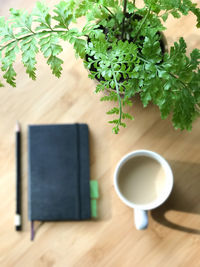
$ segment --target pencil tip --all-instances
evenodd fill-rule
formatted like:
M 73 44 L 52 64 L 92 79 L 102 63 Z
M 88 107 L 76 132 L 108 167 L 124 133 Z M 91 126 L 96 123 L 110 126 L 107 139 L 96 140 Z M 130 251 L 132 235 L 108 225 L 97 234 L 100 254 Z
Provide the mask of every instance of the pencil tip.
M 17 120 L 16 127 L 16 132 L 19 132 L 20 130 L 20 125 L 18 121 Z

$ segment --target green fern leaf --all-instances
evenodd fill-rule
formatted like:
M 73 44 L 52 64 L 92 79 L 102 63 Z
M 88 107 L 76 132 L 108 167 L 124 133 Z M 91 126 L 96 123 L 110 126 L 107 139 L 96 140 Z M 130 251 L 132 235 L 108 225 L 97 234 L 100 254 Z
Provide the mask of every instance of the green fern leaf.
M 38 25 L 35 30 L 51 29 L 51 15 L 49 13 L 49 8 L 42 2 L 37 1 L 36 6 L 33 11 L 34 21 L 35 22 L 39 23 L 39 27 Z
M 61 1 L 57 6 L 56 4 L 54 11 L 57 15 L 52 18 L 58 22 L 60 23 L 56 25 L 55 24 L 55 28 L 61 28 L 68 29 L 68 27 L 71 22 L 73 18 L 73 15 L 72 10 L 69 9 L 69 4 L 67 2 L 63 1 Z
M 52 70 L 52 73 L 55 74 L 56 77 L 60 77 L 62 68 L 61 65 L 64 62 L 56 56 L 63 51 L 62 47 L 58 44 L 58 37 L 57 35 L 52 33 L 47 33 L 49 34 L 46 34 L 41 38 L 39 42 L 40 48 L 45 58 L 49 58 L 47 62 L 50 66 Z
M 15 76 L 16 78 L 16 73 L 12 65 L 10 65 L 7 69 L 7 70 L 3 76 L 3 77 L 6 81 L 6 82 L 10 84 L 11 86 L 16 87 Z
M 60 66 L 63 64 L 63 60 L 62 60 L 59 58 L 55 56 L 51 55 L 48 59 L 47 62 L 48 66 L 49 64 L 51 69 L 52 69 L 52 73 L 57 77 L 59 78 L 61 74 L 62 67 Z
M 36 79 L 36 75 L 35 73 L 36 67 L 35 69 L 36 61 L 36 54 L 37 54 L 39 50 L 37 46 L 37 41 L 35 37 L 36 36 L 32 36 L 28 38 L 28 40 L 26 39 L 20 42 L 20 44 L 22 52 L 22 61 L 26 69 L 26 72 L 29 76 L 31 78 L 34 80 Z

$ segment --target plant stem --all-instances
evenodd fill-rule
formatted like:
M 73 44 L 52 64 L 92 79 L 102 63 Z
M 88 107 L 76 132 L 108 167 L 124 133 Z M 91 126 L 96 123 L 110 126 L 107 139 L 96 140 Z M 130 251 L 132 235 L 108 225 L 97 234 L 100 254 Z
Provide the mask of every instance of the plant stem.
M 119 26 L 120 26 L 118 21 L 117 21 L 116 17 L 114 13 L 111 13 L 113 12 L 106 7 L 102 5 L 102 7 L 108 11 L 112 16 L 115 20 L 118 25 Z
M 110 11 L 112 10 L 109 10 L 106 6 L 102 5 L 102 7 L 106 9 L 114 18 L 116 16 Z
M 4 46 L 0 46 L 0 51 L 1 51 L 11 44 L 15 42 L 17 42 L 21 40 L 25 39 L 31 36 L 37 35 L 45 33 L 50 33 L 54 32 L 57 33 L 62 32 L 60 33 L 65 32 L 67 32 L 67 30 L 55 30 L 51 29 L 53 30 L 44 30 L 40 32 L 34 32 L 27 35 L 25 35 L 19 38 L 15 38 L 15 39 L 9 42 Z
M 121 39 L 124 40 L 125 25 L 126 11 L 127 4 L 127 0 L 124 0 L 123 11 L 123 16 L 124 14 L 122 24 L 122 30 Z
M 122 108 L 121 99 L 119 91 L 119 88 L 115 73 L 114 68 L 112 62 L 111 64 L 111 68 L 115 84 L 116 88 L 117 95 L 118 99 L 119 107 L 119 121 L 118 125 L 120 125 L 122 116 Z
M 150 13 L 151 9 L 150 6 L 147 12 L 140 25 L 138 30 L 137 31 L 135 36 L 133 40 L 134 43 L 140 31 L 148 16 Z

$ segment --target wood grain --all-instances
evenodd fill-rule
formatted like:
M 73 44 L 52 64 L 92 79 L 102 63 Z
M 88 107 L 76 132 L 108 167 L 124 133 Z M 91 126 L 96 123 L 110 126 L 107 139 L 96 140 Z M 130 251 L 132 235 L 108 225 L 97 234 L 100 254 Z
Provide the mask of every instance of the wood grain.
M 18 74 L 17 79 L 17 88 L 12 88 L 7 85 L 0 89 L 0 167 L 1 171 L 0 184 L 0 267 L 7 267 L 49 267 L 53 266 L 60 267 L 104 266 L 126 267 L 141 266 L 155 267 L 200 266 L 199 248 L 200 244 L 200 127 L 200 119 L 196 121 L 191 132 L 173 130 L 170 119 L 161 120 L 158 109 L 151 105 L 144 109 L 137 97 L 133 102 L 133 107 L 128 109 L 135 117 L 134 122 L 128 122 L 128 126 L 117 135 L 112 134 L 110 125 L 107 124 L 108 117 L 105 113 L 114 104 L 99 102 L 100 95 L 94 94 L 95 84 L 87 77 L 88 73 L 84 68 L 81 60 L 76 60 L 71 46 L 66 43 L 63 55 L 65 59 L 62 75 L 60 79 L 53 77 L 42 56 L 38 55 L 38 64 L 37 79 L 34 83 L 28 78 L 22 65 L 18 60 L 15 66 Z M 42 123 L 71 123 L 73 122 L 84 122 L 89 124 L 91 135 L 91 178 L 99 180 L 100 189 L 99 210 L 99 220 L 87 222 L 70 222 L 46 223 L 39 225 L 34 243 L 30 241 L 30 228 L 27 216 L 27 125 Z M 124 154 L 137 149 L 149 149 L 158 152 L 168 160 L 173 168 L 175 179 L 175 187 L 169 200 L 161 207 L 151 212 L 149 229 L 143 231 L 138 231 L 134 228 L 132 210 L 124 205 L 118 198 L 113 187 L 113 174 L 116 164 Z M 15 193 L 15 157 L 14 128 L 17 119 L 22 124 L 23 160 L 23 231 L 19 233 L 14 230 Z M 169 45 L 183 35 L 188 43 L 188 51 L 196 47 L 200 49 L 200 37 L 199 30 L 195 29 L 195 18 L 190 15 L 179 20 L 170 18 L 166 35 Z M 0 15 L 8 16 L 9 7 L 32 9 L 36 1 L 14 0 L 0 1 Z M 59 1 L 48 1 L 51 6 Z

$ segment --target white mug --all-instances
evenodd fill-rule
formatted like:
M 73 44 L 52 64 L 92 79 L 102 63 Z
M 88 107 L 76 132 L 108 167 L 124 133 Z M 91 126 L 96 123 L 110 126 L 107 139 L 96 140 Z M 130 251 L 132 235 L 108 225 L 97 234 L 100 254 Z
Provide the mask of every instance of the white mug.
M 134 209 L 134 217 L 135 225 L 138 230 L 146 229 L 148 225 L 148 210 L 151 210 L 163 204 L 170 194 L 172 190 L 173 184 L 173 174 L 170 166 L 166 160 L 160 155 L 152 151 L 146 150 L 138 150 L 131 152 L 124 156 L 118 163 L 114 173 L 114 187 L 120 199 L 128 206 Z M 160 164 L 164 171 L 165 175 L 165 185 L 163 190 L 162 191 L 155 200 L 149 203 L 142 204 L 138 204 L 134 203 L 126 198 L 120 190 L 119 183 L 119 177 L 120 171 L 122 167 L 126 163 L 131 159 L 135 157 L 140 157 L 138 156 L 143 156 L 148 157 L 156 161 Z

